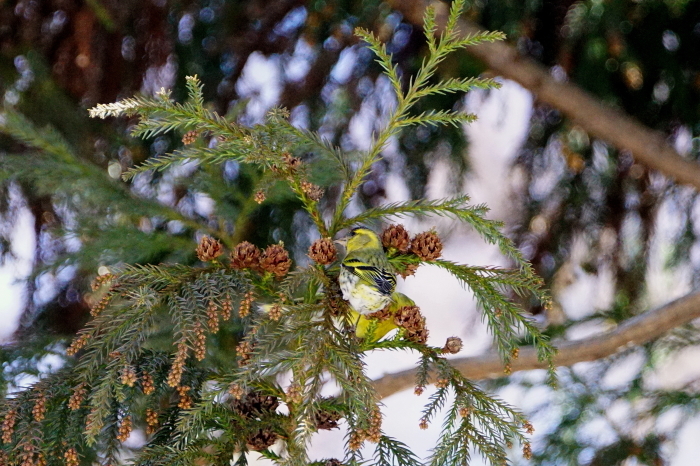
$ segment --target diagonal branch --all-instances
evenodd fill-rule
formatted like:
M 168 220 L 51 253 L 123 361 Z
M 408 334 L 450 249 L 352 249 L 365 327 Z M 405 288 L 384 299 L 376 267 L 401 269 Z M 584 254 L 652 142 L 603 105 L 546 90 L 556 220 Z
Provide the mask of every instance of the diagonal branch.
M 700 189 L 700 164 L 685 159 L 668 144 L 663 134 L 645 126 L 625 113 L 604 104 L 598 99 L 572 83 L 559 81 L 554 78 L 546 67 L 528 58 L 520 56 L 514 47 L 504 42 L 476 44 L 467 48 L 468 52 L 486 64 L 494 73 L 517 82 L 532 92 L 538 100 L 556 108 L 581 127 L 592 136 L 603 140 L 622 151 L 629 151 L 638 162 L 650 169 L 656 170 L 680 183 Z M 407 20 L 417 27 L 421 27 L 425 8 L 431 3 L 424 0 L 388 0 L 391 6 L 402 13 Z M 479 26 L 468 21 L 461 21 L 459 26 L 463 36 L 483 32 Z M 439 11 L 446 10 L 446 6 L 439 2 L 432 2 Z
M 631 347 L 643 344 L 659 337 L 677 327 L 688 323 L 700 316 L 700 292 L 687 295 L 663 306 L 649 311 L 625 321 L 612 331 L 585 339 L 573 341 L 555 341 L 558 352 L 553 361 L 556 366 L 569 366 L 579 362 L 599 360 Z M 452 364 L 466 377 L 475 380 L 504 376 L 504 366 L 498 354 L 489 353 L 484 355 L 450 360 Z M 374 387 L 381 398 L 416 385 L 416 370 L 412 369 L 382 377 L 374 382 Z M 538 361 L 535 348 L 530 347 L 520 349 L 519 358 L 511 360 L 511 370 L 516 371 L 547 368 L 547 363 Z

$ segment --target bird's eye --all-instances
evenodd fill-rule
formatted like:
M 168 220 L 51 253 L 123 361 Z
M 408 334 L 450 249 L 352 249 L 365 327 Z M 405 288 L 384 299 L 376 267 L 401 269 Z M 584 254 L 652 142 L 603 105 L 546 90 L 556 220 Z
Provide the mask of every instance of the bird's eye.
M 357 228 L 353 228 L 350 233 L 352 235 L 350 236 L 355 236 L 361 228 L 359 227 L 355 227 Z

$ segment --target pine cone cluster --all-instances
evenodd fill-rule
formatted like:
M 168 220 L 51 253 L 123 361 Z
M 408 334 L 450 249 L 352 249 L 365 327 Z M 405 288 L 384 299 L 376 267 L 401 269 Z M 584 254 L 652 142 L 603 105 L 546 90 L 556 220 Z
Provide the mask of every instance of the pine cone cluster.
M 196 250 L 197 256 L 200 261 L 207 262 L 215 259 L 223 253 L 223 248 L 221 243 L 217 240 L 208 236 L 203 236 Z
M 269 395 L 265 395 L 256 391 L 252 391 L 237 399 L 233 399 L 233 409 L 243 416 L 248 418 L 253 417 L 258 417 L 266 413 L 274 412 L 279 405 L 279 401 L 277 397 Z
M 333 242 L 330 238 L 322 238 L 317 240 L 310 246 L 308 255 L 312 260 L 321 265 L 328 265 L 335 261 L 337 257 L 337 250 Z
M 396 313 L 394 318 L 396 325 L 405 329 L 405 337 L 409 340 L 422 344 L 426 344 L 428 337 L 428 331 L 425 318 L 421 315 L 420 310 L 417 306 L 406 306 L 399 309 Z
M 261 251 L 254 245 L 246 241 L 244 241 L 235 246 L 234 250 L 230 253 L 231 267 L 238 270 L 246 269 L 259 270 L 260 262 Z
M 278 437 L 278 436 L 274 431 L 267 429 L 260 429 L 252 435 L 247 439 L 247 444 L 248 448 L 255 451 L 259 451 L 264 450 L 268 448 L 274 444 Z
M 284 248 L 283 244 L 269 245 L 262 254 L 260 261 L 260 267 L 263 271 L 273 273 L 277 278 L 282 277 L 287 274 L 291 266 L 291 260 L 288 253 Z
M 390 257 L 397 255 L 407 255 L 411 254 L 424 261 L 432 261 L 441 257 L 443 246 L 441 240 L 434 231 L 429 231 L 418 234 L 411 240 L 409 234 L 402 224 L 388 226 L 381 234 L 381 240 L 384 247 Z M 397 266 L 397 272 L 403 278 L 414 275 L 418 267 L 418 264 L 408 263 L 403 263 Z
M 270 245 L 263 251 L 247 241 L 244 241 L 235 246 L 230 255 L 230 263 L 231 267 L 238 270 L 249 269 L 260 272 L 268 272 L 274 274 L 277 278 L 282 277 L 288 273 L 292 263 L 289 254 L 285 249 L 283 243 Z

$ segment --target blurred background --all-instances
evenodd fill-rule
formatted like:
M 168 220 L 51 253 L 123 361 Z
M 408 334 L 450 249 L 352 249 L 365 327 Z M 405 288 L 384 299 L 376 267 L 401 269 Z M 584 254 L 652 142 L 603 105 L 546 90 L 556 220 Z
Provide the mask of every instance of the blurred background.
M 169 171 L 140 175 L 126 184 L 120 174 L 133 165 L 181 147 L 181 133 L 140 141 L 127 136 L 133 120 L 92 121 L 86 109 L 140 93 L 151 95 L 165 87 L 183 99 L 186 75 L 199 75 L 209 107 L 245 125 L 258 124 L 276 105 L 289 109 L 294 125 L 316 131 L 349 153 L 367 148 L 373 131 L 381 127 L 394 102 L 389 85 L 369 51 L 352 35 L 355 27 L 369 28 L 385 42 L 407 80 L 427 53 L 420 20 L 426 1 L 186 0 L 0 0 L 0 84 L 5 111 L 0 114 L 0 333 L 4 391 L 12 392 L 64 364 L 65 345 L 89 317 L 91 279 L 121 263 L 196 262 L 194 250 L 200 234 L 212 234 L 232 244 L 245 239 L 262 246 L 282 239 L 303 266 L 306 250 L 318 234 L 290 193 L 271 192 L 263 205 L 247 203 L 257 173 L 232 161 L 215 167 L 185 163 Z M 467 193 L 474 203 L 485 203 L 545 280 L 556 302 L 550 311 L 526 301 L 521 305 L 553 338 L 582 339 L 614 328 L 621 322 L 693 291 L 700 276 L 700 207 L 696 188 L 681 185 L 585 131 L 585 120 L 571 120 L 518 83 L 502 78 L 467 50 L 452 55 L 438 70 L 438 79 L 482 75 L 497 77 L 501 89 L 427 99 L 419 110 L 458 108 L 477 114 L 480 120 L 464 128 L 411 128 L 390 142 L 353 208 L 417 198 L 437 198 Z M 700 2 L 689 0 L 473 0 L 464 15 L 466 22 L 507 33 L 507 51 L 538 62 L 554 78 L 587 91 L 603 104 L 632 116 L 649 131 L 660 131 L 679 155 L 694 162 L 700 154 Z M 700 331 L 689 323 L 656 340 L 604 359 L 559 369 L 560 389 L 547 388 L 541 371 L 520 372 L 482 384 L 530 415 L 535 428 L 532 465 L 696 465 L 700 450 Z M 428 319 L 432 344 L 441 346 L 447 336 L 461 335 L 466 345 L 459 357 L 488 353 L 491 340 L 468 291 L 426 266 L 400 284 L 401 290 L 416 300 Z M 474 265 L 509 266 L 508 261 L 471 231 L 443 219 L 429 218 L 403 222 L 412 234 L 435 226 L 446 241 L 445 258 Z M 385 398 L 385 430 L 426 455 L 440 429 L 418 430 L 420 411 L 431 391 L 417 397 L 409 390 Z M 371 377 L 413 367 L 414 355 L 376 353 L 366 358 Z M 343 430 L 318 435 L 311 451 L 316 458 L 339 455 Z M 5 129 L 9 113 L 24 133 Z M 68 141 L 67 149 L 54 144 L 58 134 Z M 515 448 L 513 462 L 525 464 Z M 232 351 L 222 339 L 220 352 Z

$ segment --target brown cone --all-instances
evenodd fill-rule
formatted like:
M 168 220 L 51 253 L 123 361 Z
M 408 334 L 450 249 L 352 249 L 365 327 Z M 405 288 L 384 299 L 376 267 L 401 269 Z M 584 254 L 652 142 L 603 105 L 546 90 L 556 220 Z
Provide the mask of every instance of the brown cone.
M 381 236 L 383 246 L 387 249 L 394 248 L 400 253 L 404 254 L 408 252 L 410 245 L 410 236 L 401 223 L 397 225 L 391 225 L 384 230 Z
M 405 335 L 406 339 L 419 343 L 424 344 L 427 342 L 428 336 L 428 331 L 425 324 L 425 318 L 421 315 L 420 310 L 417 306 L 406 306 L 399 309 L 396 313 L 394 319 L 395 323 L 406 330 Z
M 423 260 L 430 261 L 438 259 L 441 255 L 443 246 L 439 237 L 434 231 L 430 231 L 417 234 L 411 242 L 411 251 Z
M 321 411 L 316 414 L 315 419 L 316 428 L 319 430 L 330 430 L 338 428 L 338 420 L 342 417 L 340 413 L 327 411 Z
M 407 264 L 403 270 L 403 271 L 399 270 L 398 273 L 403 279 L 408 278 L 406 277 L 411 276 L 415 275 L 416 269 L 417 271 L 418 265 L 416 264 Z
M 247 443 L 248 447 L 252 450 L 256 451 L 260 451 L 266 449 L 275 443 L 278 437 L 276 433 L 270 430 L 259 429 L 259 430 L 248 438 Z
M 200 261 L 206 262 L 210 261 L 220 256 L 223 252 L 221 243 L 217 240 L 208 236 L 203 236 L 201 239 L 196 251 L 198 257 Z
M 260 266 L 263 271 L 272 273 L 277 277 L 281 277 L 287 274 L 291 265 L 291 260 L 288 253 L 284 248 L 282 244 L 277 244 L 268 246 L 263 253 L 260 260 Z
M 248 268 L 256 270 L 260 267 L 260 259 L 261 253 L 259 249 L 251 243 L 244 241 L 237 245 L 231 253 L 231 266 L 235 269 L 243 269 Z
M 449 337 L 446 341 L 445 345 L 442 349 L 443 354 L 444 353 L 457 354 L 462 349 L 463 345 L 461 338 L 457 337 Z
M 252 391 L 238 399 L 233 399 L 233 409 L 245 417 L 254 417 L 269 412 L 274 412 L 279 405 L 279 400 L 274 396 L 268 396 L 256 391 Z
M 321 265 L 327 265 L 335 261 L 337 257 L 337 249 L 330 238 L 322 238 L 317 240 L 310 246 L 308 255 L 312 260 Z

